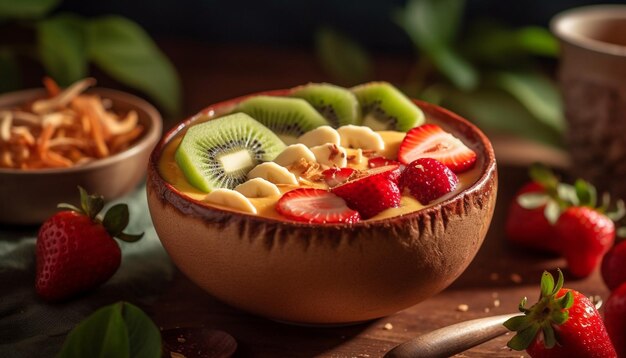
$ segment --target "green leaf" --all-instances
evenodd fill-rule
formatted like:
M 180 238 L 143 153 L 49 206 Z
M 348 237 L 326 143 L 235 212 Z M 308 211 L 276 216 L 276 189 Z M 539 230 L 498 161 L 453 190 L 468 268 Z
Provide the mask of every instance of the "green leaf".
M 601 202 L 601 209 L 604 210 L 608 210 L 611 204 L 611 198 L 609 193 L 608 192 L 604 192 L 602 195 Z
M 615 210 L 610 211 L 606 212 L 607 217 L 608 217 L 614 222 L 618 221 L 623 218 L 626 213 L 626 207 L 623 200 L 619 199 L 616 203 L 616 207 Z
M 501 71 L 493 74 L 490 78 L 494 85 L 506 91 L 519 101 L 532 115 L 544 124 L 550 127 L 559 133 L 563 133 L 566 124 L 564 118 L 561 97 L 557 88 L 553 81 L 542 75 L 531 71 L 521 72 Z
M 78 186 L 80 196 L 82 212 L 86 214 L 89 218 L 94 219 L 102 209 L 104 206 L 104 200 L 102 196 L 94 194 L 92 195 L 88 194 L 86 190 L 80 186 Z
M 557 269 L 558 275 L 557 281 L 556 285 L 554 289 L 554 294 L 558 293 L 559 290 L 563 287 L 564 283 L 564 277 L 562 271 L 559 269 Z M 564 306 L 563 308 L 565 308 Z
M 540 328 L 540 324 L 534 323 L 528 327 L 518 332 L 507 344 L 507 346 L 514 350 L 521 351 L 526 349 L 535 338 Z
M 597 193 L 595 187 L 588 182 L 582 179 L 577 179 L 574 184 L 574 186 L 580 205 L 585 206 L 595 207 L 597 203 Z
M 444 75 L 458 88 L 464 90 L 472 90 L 478 85 L 479 77 L 478 73 L 473 66 L 451 48 L 447 47 L 438 47 L 433 49 L 429 52 L 433 62 Z
M 507 133 L 526 138 L 558 147 L 563 145 L 561 135 L 556 131 L 535 118 L 511 95 L 501 90 L 481 88 L 472 92 L 465 92 L 457 90 L 451 90 L 441 103 L 445 107 L 463 116 L 476 124 L 484 130 L 491 133 Z
M 559 50 L 558 40 L 551 34 L 549 30 L 543 27 L 533 26 L 529 26 L 517 30 L 516 33 L 517 42 L 520 46 L 522 48 L 531 54 L 549 57 L 557 57 Z
M 555 286 L 554 285 L 554 279 L 552 275 L 548 272 L 544 270 L 540 283 L 540 287 L 541 297 L 546 297 L 552 294 Z
M 528 327 L 533 322 L 525 315 L 521 315 L 523 316 L 516 316 L 509 319 L 502 324 L 509 330 L 512 331 L 519 331 L 524 329 Z
M 321 64 L 328 73 L 335 78 L 350 85 L 353 85 L 367 81 L 370 77 L 372 72 L 371 62 L 369 56 L 363 48 L 357 43 L 348 37 L 329 28 L 324 27 L 319 29 L 315 35 L 315 42 L 317 54 Z
M 560 183 L 556 186 L 558 197 L 568 204 L 575 206 L 579 205 L 580 203 L 575 187 L 569 184 L 564 183 Z
M 556 339 L 554 330 L 551 325 L 549 321 L 547 321 L 543 324 L 542 329 L 544 336 L 544 346 L 549 349 L 553 348 L 556 344 Z
M 552 321 L 557 324 L 560 325 L 566 322 L 569 318 L 569 312 L 567 311 L 556 311 L 556 310 L 552 312 L 551 317 Z
M 560 209 L 558 203 L 552 200 L 547 203 L 545 208 L 544 210 L 544 214 L 546 218 L 550 224 L 554 225 L 558 219 L 560 215 Z
M 125 233 L 121 232 L 123 233 L 118 233 L 116 236 L 117 238 L 126 242 L 134 242 L 139 240 L 143 237 L 144 233 L 138 234 L 129 234 Z
M 38 49 L 41 60 L 48 74 L 54 78 L 61 86 L 66 86 L 87 76 L 87 61 L 85 41 L 85 20 L 78 16 L 71 14 L 60 14 L 37 23 L 37 29 Z
M 558 42 L 555 38 L 546 28 L 534 26 L 525 27 L 517 29 L 512 29 L 502 24 L 486 19 L 472 24 L 467 35 L 462 44 L 463 50 L 472 60 L 489 65 L 495 65 L 506 68 L 510 68 L 533 61 L 531 56 L 557 57 L 559 49 Z
M 161 339 L 158 329 L 150 319 L 138 308 L 128 303 L 118 301 L 118 303 L 101 308 L 81 322 L 69 334 L 57 358 L 98 357 L 102 358 L 109 357 L 157 358 L 161 356 Z
M 157 327 L 143 311 L 131 304 L 125 302 L 122 312 L 125 324 L 127 328 L 130 346 L 130 357 L 137 358 L 155 358 L 161 356 L 161 336 Z
M 0 18 L 6 18 L 29 19 L 40 18 L 57 6 L 60 0 L 0 0 Z
M 456 39 L 461 22 L 465 3 L 463 0 L 410 0 L 404 9 L 397 10 L 393 16 L 396 23 L 403 28 L 414 44 L 423 54 L 430 58 L 434 65 L 456 86 L 460 89 L 467 90 L 473 89 L 477 86 L 479 77 L 475 68 L 453 48 L 453 43 Z
M 118 303 L 113 305 L 102 308 L 98 310 L 76 326 L 69 334 L 65 341 L 58 358 L 83 357 L 117 357 L 121 358 L 130 357 L 130 350 L 128 334 L 128 330 L 125 324 L 122 315 L 122 303 Z
M 544 165 L 540 163 L 535 163 L 530 166 L 529 171 L 529 175 L 532 180 L 536 182 L 541 184 L 544 188 L 549 189 L 556 188 L 559 182 L 558 178 L 554 174 L 549 168 Z
M 561 296 L 559 303 L 562 309 L 569 309 L 573 304 L 574 299 L 572 293 L 571 295 L 571 291 L 568 291 L 562 298 Z
M 520 301 L 519 305 L 518 306 L 518 311 L 526 313 L 528 311 L 525 307 L 528 301 L 528 299 L 527 297 L 523 297 Z
M 20 71 L 18 63 L 15 54 L 11 51 L 7 49 L 0 49 L 0 79 L 2 79 L 0 82 L 0 93 L 16 90 L 20 87 L 21 83 Z
M 102 223 L 105 228 L 111 236 L 116 236 L 120 234 L 125 229 L 129 222 L 129 212 L 127 204 L 116 204 L 107 211 L 105 215 Z
M 616 231 L 616 236 L 620 238 L 626 238 L 626 227 L 619 227 Z
M 543 193 L 527 193 L 520 195 L 517 199 L 518 204 L 522 207 L 530 210 L 541 207 L 541 206 L 546 205 L 550 197 Z
M 396 11 L 394 18 L 399 25 L 403 27 L 418 48 L 423 50 L 438 47 L 452 43 L 456 38 L 462 19 L 465 1 L 463 0 L 410 0 L 404 9 Z
M 158 103 L 169 115 L 174 115 L 180 112 L 181 100 L 181 92 L 179 78 L 174 68 L 167 58 L 158 48 L 145 31 L 135 23 L 125 18 L 118 16 L 108 16 L 95 19 L 89 22 L 87 34 L 88 58 L 110 75 L 121 82 L 146 93 Z

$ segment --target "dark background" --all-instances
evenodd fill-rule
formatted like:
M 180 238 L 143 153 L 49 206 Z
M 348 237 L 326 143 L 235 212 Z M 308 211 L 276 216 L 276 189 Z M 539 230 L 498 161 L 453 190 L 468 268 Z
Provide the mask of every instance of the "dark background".
M 146 1 L 110 0 L 65 0 L 58 11 L 68 10 L 88 16 L 107 14 L 119 14 L 135 20 L 157 38 L 171 37 L 192 39 L 215 44 L 222 43 L 250 43 L 277 46 L 308 47 L 312 45 L 314 31 L 325 24 L 353 38 L 371 50 L 398 52 L 411 51 L 412 47 L 408 38 L 390 18 L 393 10 L 404 5 L 404 0 L 266 0 L 164 0 Z M 466 22 L 487 18 L 495 19 L 514 27 L 528 24 L 547 26 L 550 18 L 560 11 L 574 7 L 600 3 L 625 3 L 625 1 L 545 0 L 525 0 L 517 1 L 495 0 L 469 0 L 466 4 Z

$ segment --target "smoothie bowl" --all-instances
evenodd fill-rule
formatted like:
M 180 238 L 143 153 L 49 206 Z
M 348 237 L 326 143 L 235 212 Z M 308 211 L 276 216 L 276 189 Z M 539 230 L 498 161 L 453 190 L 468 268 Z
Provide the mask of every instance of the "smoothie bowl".
M 181 271 L 210 294 L 235 307 L 276 320 L 309 324 L 338 324 L 358 322 L 389 315 L 431 297 L 452 283 L 471 262 L 486 235 L 495 205 L 497 178 L 495 157 L 489 140 L 473 125 L 453 113 L 425 102 L 411 101 L 387 83 L 376 82 L 348 89 L 325 84 L 311 84 L 290 89 L 250 95 L 211 106 L 167 133 L 151 155 L 148 171 L 148 203 L 156 231 L 168 253 Z

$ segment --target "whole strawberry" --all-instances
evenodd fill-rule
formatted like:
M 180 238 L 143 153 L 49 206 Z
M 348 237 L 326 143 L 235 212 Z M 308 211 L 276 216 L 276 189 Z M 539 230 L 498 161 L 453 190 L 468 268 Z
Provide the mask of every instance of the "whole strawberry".
M 605 323 L 607 331 L 617 352 L 619 357 L 626 357 L 626 282 L 612 292 L 605 305 Z
M 575 206 L 567 209 L 559 216 L 555 226 L 555 230 L 562 246 L 561 252 L 567 261 L 569 270 L 571 274 L 577 277 L 585 277 L 589 276 L 601 261 L 603 256 L 611 247 L 615 239 L 615 226 L 612 220 L 607 216 L 592 208 L 588 207 Z
M 530 168 L 530 175 L 535 183 L 524 187 L 527 191 L 519 195 L 511 208 L 510 216 L 507 220 L 507 233 L 510 240 L 529 247 L 557 253 L 565 257 L 572 275 L 582 278 L 586 277 L 593 272 L 615 240 L 616 232 L 614 223 L 622 218 L 626 211 L 623 200 L 615 201 L 615 208 L 610 210 L 611 200 L 608 194 L 603 195 L 599 205 L 595 187 L 586 181 L 579 179 L 573 185 L 560 182 L 550 170 L 540 165 L 535 165 Z M 545 220 L 540 218 L 539 212 L 543 212 Z M 542 190 L 536 189 L 538 184 Z
M 546 193 L 544 186 L 537 182 L 533 181 L 523 186 L 516 194 L 514 199 L 510 204 L 505 226 L 506 237 L 510 242 L 533 249 L 549 252 L 558 253 L 560 248 L 553 226 L 547 219 L 545 215 L 545 203 L 541 203 L 533 207 L 529 208 L 523 206 L 525 198 L 534 198 L 528 194 L 534 195 L 535 198 Z
M 597 309 L 586 296 L 574 290 L 563 288 L 563 275 L 559 269 L 559 279 L 555 286 L 552 274 L 544 272 L 541 281 L 541 294 L 538 302 L 529 308 L 525 308 L 527 301 L 525 297 L 521 302 L 519 308 L 524 315 L 511 318 L 504 323 L 506 328 L 517 333 L 507 344 L 510 348 L 518 351 L 525 350 L 533 358 L 544 357 L 582 357 L 613 358 L 618 357 Z
M 621 241 L 610 249 L 604 256 L 601 266 L 601 271 L 603 279 L 609 289 L 613 290 L 626 282 L 626 241 Z
M 39 296 L 48 301 L 57 301 L 66 299 L 99 286 L 108 280 L 118 269 L 121 259 L 121 251 L 113 237 L 128 241 L 136 241 L 144 235 L 131 235 L 123 233 L 129 221 L 128 206 L 121 203 L 110 208 L 102 220 L 98 216 L 104 205 L 103 197 L 87 194 L 83 188 L 79 187 L 81 199 L 81 209 L 65 203 L 58 206 L 67 209 L 56 214 L 43 223 L 39 231 L 36 244 L 36 291 Z

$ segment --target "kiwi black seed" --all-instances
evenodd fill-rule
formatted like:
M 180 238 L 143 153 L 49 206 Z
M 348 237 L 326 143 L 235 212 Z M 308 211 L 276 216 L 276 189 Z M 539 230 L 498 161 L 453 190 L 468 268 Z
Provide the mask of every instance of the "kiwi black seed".
M 209 192 L 218 188 L 226 188 L 231 189 L 245 181 L 247 173 L 259 163 L 273 160 L 286 146 L 271 130 L 244 113 L 237 113 L 191 126 L 185 134 L 175 154 L 176 161 L 188 181 L 195 187 L 205 192 Z
M 361 119 L 359 102 L 354 94 L 348 89 L 331 84 L 325 83 L 311 83 L 306 85 L 297 87 L 293 89 L 291 96 L 304 99 L 308 102 L 329 121 L 332 126 L 336 128 L 344 125 L 357 124 Z
M 293 144 L 297 142 L 297 138 L 306 132 L 323 125 L 329 125 L 328 121 L 319 113 L 305 100 L 298 98 L 267 96 L 254 96 L 242 102 L 235 108 L 235 112 L 243 112 L 249 115 L 267 127 L 279 136 L 286 144 Z
M 363 120 L 361 124 L 376 130 L 395 130 L 405 132 L 414 127 L 423 124 L 425 119 L 424 115 L 421 109 L 417 106 L 399 90 L 387 82 L 371 82 L 351 88 L 351 90 L 355 95 L 360 103 Z

